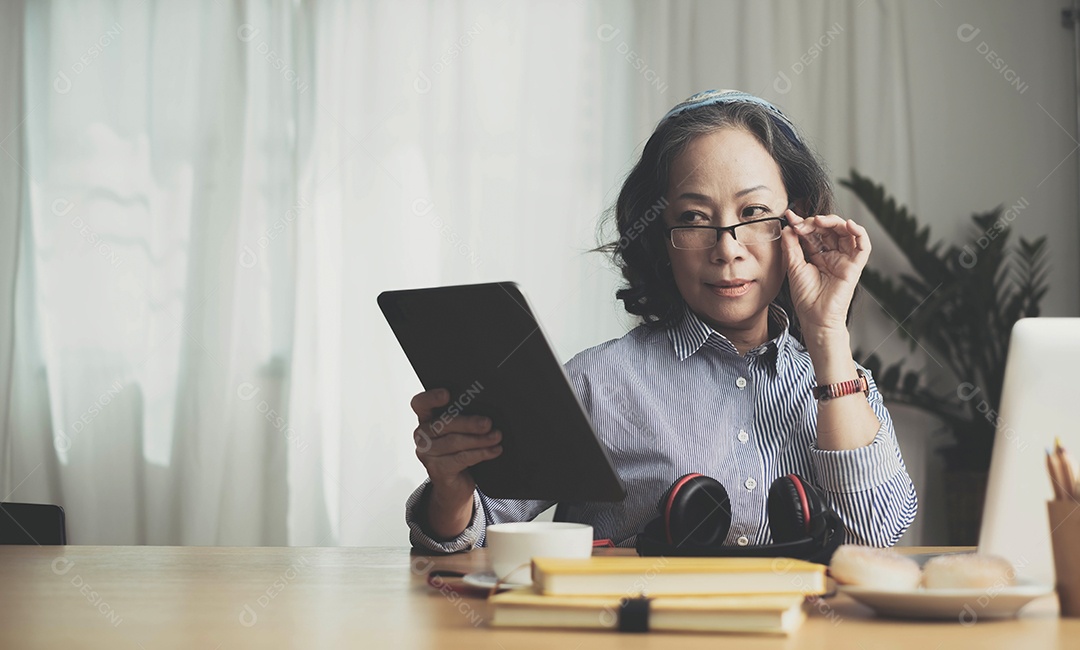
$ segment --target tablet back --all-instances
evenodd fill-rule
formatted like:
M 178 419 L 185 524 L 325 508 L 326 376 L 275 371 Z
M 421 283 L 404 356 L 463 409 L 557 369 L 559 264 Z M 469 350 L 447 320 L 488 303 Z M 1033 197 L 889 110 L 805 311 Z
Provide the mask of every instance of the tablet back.
M 519 287 L 513 282 L 494 283 L 384 292 L 378 296 L 379 305 L 425 389 L 448 388 L 452 397 L 442 416 L 444 422 L 457 413 L 487 415 L 503 435 L 501 456 L 470 468 L 480 490 L 490 497 L 568 501 L 619 501 L 625 493 L 610 460 Z

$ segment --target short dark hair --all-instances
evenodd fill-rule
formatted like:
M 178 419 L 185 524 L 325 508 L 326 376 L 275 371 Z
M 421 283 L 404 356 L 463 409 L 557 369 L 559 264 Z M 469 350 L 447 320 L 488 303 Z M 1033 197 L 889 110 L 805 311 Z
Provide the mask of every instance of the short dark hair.
M 640 159 L 626 177 L 616 202 L 601 223 L 601 228 L 613 218 L 620 238 L 592 250 L 609 254 L 627 283 L 615 293 L 628 312 L 643 318 L 643 324 L 653 329 L 670 329 L 680 320 L 685 303 L 677 287 L 667 258 L 666 225 L 661 218 L 667 205 L 669 174 L 675 159 L 694 138 L 727 127 L 742 128 L 754 135 L 778 164 L 789 201 L 810 215 L 834 213 L 834 196 L 825 166 L 809 148 L 788 138 L 776 125 L 765 108 L 753 103 L 738 102 L 727 104 L 714 104 L 686 111 L 660 123 L 646 144 Z M 782 307 L 789 316 L 792 334 L 802 343 L 802 337 L 786 278 L 774 303 Z

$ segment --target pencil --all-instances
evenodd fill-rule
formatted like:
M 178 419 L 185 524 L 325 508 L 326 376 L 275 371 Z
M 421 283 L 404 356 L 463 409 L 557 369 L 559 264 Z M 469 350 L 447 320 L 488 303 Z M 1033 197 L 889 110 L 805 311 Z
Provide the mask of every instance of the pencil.
M 1046 454 L 1047 471 L 1053 488 L 1055 500 L 1063 500 L 1063 495 L 1062 479 L 1057 469 L 1057 459 L 1055 454 L 1047 447 Z
M 1078 472 L 1075 462 L 1071 456 L 1061 443 L 1060 437 L 1055 437 L 1055 452 L 1059 460 L 1059 466 L 1062 472 L 1062 476 L 1064 481 L 1063 486 L 1065 493 L 1065 498 L 1073 498 L 1075 491 L 1074 489 Z

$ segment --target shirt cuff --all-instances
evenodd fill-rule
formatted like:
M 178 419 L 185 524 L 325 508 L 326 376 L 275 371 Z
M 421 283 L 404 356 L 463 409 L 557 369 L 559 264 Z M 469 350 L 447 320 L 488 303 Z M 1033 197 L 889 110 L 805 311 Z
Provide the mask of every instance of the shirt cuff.
M 410 542 L 414 548 L 424 549 L 440 553 L 452 553 L 469 550 L 482 545 L 486 521 L 478 491 L 474 490 L 473 497 L 473 512 L 469 525 L 456 537 L 446 540 L 436 540 L 424 528 L 420 522 L 421 519 L 426 520 L 426 513 L 431 484 L 429 478 L 411 494 L 406 503 L 406 521 L 410 530 Z M 416 513 L 424 513 L 419 519 Z
M 872 442 L 860 448 L 845 450 L 823 450 L 818 448 L 815 441 L 810 447 L 810 456 L 819 487 L 827 491 L 838 493 L 862 492 L 876 488 L 884 484 L 904 470 L 896 442 L 889 425 L 883 422 Z

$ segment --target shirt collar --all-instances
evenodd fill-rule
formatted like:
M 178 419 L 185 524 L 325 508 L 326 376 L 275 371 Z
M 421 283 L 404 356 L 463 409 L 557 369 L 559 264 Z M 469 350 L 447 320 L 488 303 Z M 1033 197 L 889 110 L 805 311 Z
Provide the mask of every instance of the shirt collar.
M 683 361 L 706 345 L 725 353 L 738 354 L 736 347 L 724 336 L 705 323 L 685 304 L 682 319 L 673 327 L 667 331 L 678 361 Z M 796 342 L 789 330 L 790 320 L 784 309 L 775 304 L 770 304 L 768 315 L 770 330 L 780 332 L 776 337 L 754 348 L 747 353 L 748 357 L 762 356 L 771 368 L 779 374 L 784 374 L 788 369 L 792 347 Z

